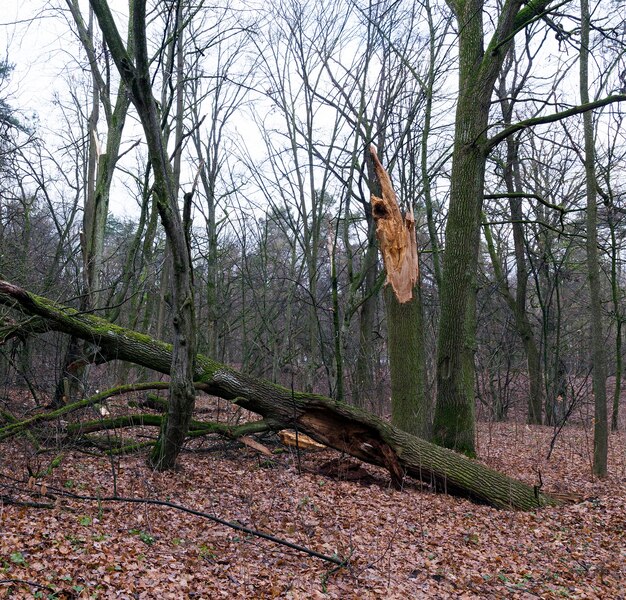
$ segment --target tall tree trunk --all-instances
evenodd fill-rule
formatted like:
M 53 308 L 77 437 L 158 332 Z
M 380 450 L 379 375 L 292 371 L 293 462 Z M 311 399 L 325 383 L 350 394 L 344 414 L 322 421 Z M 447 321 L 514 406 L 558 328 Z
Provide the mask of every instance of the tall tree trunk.
M 158 469 L 173 468 L 187 433 L 193 410 L 195 399 L 193 380 L 195 353 L 195 315 L 191 260 L 187 237 L 178 206 L 178 191 L 161 128 L 161 124 L 156 103 L 152 93 L 146 35 L 146 0 L 136 0 L 131 18 L 135 46 L 133 60 L 122 42 L 106 0 L 90 0 L 104 37 L 141 120 L 155 177 L 154 190 L 158 211 L 172 250 L 172 320 L 174 339 L 170 373 L 171 378 L 167 420 L 158 443 L 151 457 L 152 464 Z
M 615 386 L 613 396 L 613 401 L 611 423 L 611 431 L 618 431 L 619 427 L 619 407 L 621 396 L 623 369 L 622 347 L 623 345 L 623 325 L 624 319 L 621 306 L 618 268 L 619 250 L 617 245 L 614 200 L 611 194 L 607 199 L 608 218 L 611 240 L 611 294 L 613 307 L 613 311 L 616 324 L 615 341 Z
M 93 27 L 93 11 L 90 7 L 88 24 L 84 22 L 77 0 L 65 0 L 76 25 L 78 35 L 89 60 L 92 77 L 93 98 L 88 130 L 89 146 L 87 182 L 83 221 L 82 244 L 84 268 L 84 289 L 87 296 L 87 305 L 91 308 L 98 307 L 99 287 L 99 278 L 102 267 L 105 231 L 108 215 L 110 192 L 115 168 L 119 157 L 121 140 L 130 101 L 124 82 L 119 86 L 114 106 L 109 95 L 110 90 L 101 72 L 95 47 Z M 97 128 L 100 112 L 100 104 L 103 105 L 107 128 L 106 147 L 100 150 Z M 127 46 L 132 49 L 133 41 L 132 31 L 129 26 L 127 38 Z
M 430 153 L 429 142 L 432 131 L 431 130 L 434 89 L 437 75 L 435 69 L 438 54 L 441 49 L 438 45 L 437 38 L 439 34 L 433 20 L 433 14 L 430 0 L 424 4 L 427 16 L 429 31 L 429 61 L 428 76 L 426 81 L 424 113 L 420 146 L 420 166 L 424 201 L 432 261 L 434 278 L 437 291 L 440 289 L 442 280 L 440 252 L 441 252 L 433 210 L 433 202 L 428 161 Z M 445 29 L 449 28 L 447 23 Z
M 623 323 L 622 318 L 618 316 L 616 328 L 616 344 L 615 349 L 616 355 L 615 378 L 615 387 L 613 397 L 613 401 L 611 423 L 611 430 L 616 433 L 619 429 L 619 408 L 621 399 L 622 379 L 623 374 L 622 359 L 623 331 Z
M 335 364 L 333 393 L 331 394 L 337 401 L 345 402 L 344 383 L 344 372 L 342 335 L 340 311 L 339 304 L 339 295 L 338 276 L 336 260 L 337 248 L 337 240 L 339 223 L 337 219 L 337 223 L 334 230 L 331 222 L 329 221 L 327 248 L 329 256 L 330 267 L 331 293 L 333 325 L 334 355 L 334 364 Z
M 523 226 L 523 218 L 520 198 L 511 197 L 509 201 L 510 207 L 515 251 L 516 277 L 517 286 L 514 305 L 512 306 L 515 318 L 516 329 L 522 341 L 526 358 L 529 382 L 529 391 L 527 420 L 529 424 L 541 424 L 543 420 L 544 389 L 543 374 L 541 363 L 541 355 L 537 341 L 531 325 L 526 305 L 528 273 L 526 267 Z
M 450 203 L 445 235 L 442 281 L 440 290 L 441 308 L 437 349 L 437 398 L 433 428 L 434 440 L 441 445 L 461 451 L 471 456 L 475 454 L 475 430 L 473 374 L 470 374 L 474 350 L 474 324 L 467 320 L 473 313 L 468 307 L 475 292 L 475 277 L 478 255 L 480 215 L 481 211 L 486 157 L 479 141 L 484 138 L 488 123 L 489 105 L 493 81 L 476 81 L 483 55 L 482 1 L 470 0 L 457 10 L 459 33 L 459 87 L 451 177 Z
M 93 11 L 89 9 L 89 19 L 87 25 L 82 16 L 77 0 L 66 0 L 69 9 L 77 29 L 78 36 L 89 60 L 92 78 L 92 105 L 88 123 L 88 148 L 81 242 L 83 265 L 83 276 L 81 300 L 81 310 L 89 310 L 99 307 L 100 287 L 100 276 L 103 261 L 105 232 L 108 214 L 110 191 L 116 164 L 119 156 L 122 134 L 130 101 L 123 82 L 118 91 L 114 108 L 97 61 L 94 41 L 93 22 Z M 54 394 L 53 404 L 58 406 L 76 393 L 81 391 L 88 374 L 85 366 L 81 366 L 81 360 L 84 356 L 84 344 L 80 340 L 70 339 Z M 97 127 L 100 117 L 100 104 L 104 107 L 107 126 L 107 139 L 104 151 L 100 151 Z M 132 47 L 132 32 L 129 28 L 127 44 Z
M 484 0 L 447 0 L 457 19 L 459 42 L 459 88 L 456 112 L 449 209 L 443 262 L 442 283 L 440 291 L 441 311 L 437 351 L 437 397 L 433 429 L 434 439 L 442 445 L 459 450 L 471 456 L 475 453 L 474 381 L 473 357 L 475 340 L 475 279 L 477 267 L 486 157 L 489 150 L 487 139 L 490 104 L 494 84 L 513 38 L 537 13 L 542 11 L 549 2 L 531 1 L 522 9 L 523 1 L 507 0 L 502 6 L 493 36 L 486 51 L 484 47 L 483 14 Z
M 375 235 L 375 224 L 371 212 L 371 208 L 368 207 L 366 217 L 368 229 L 368 237 L 366 249 L 363 255 L 361 269 L 364 273 L 363 284 L 363 300 L 359 313 L 359 334 L 354 387 L 352 395 L 353 403 L 362 408 L 369 407 L 375 395 L 375 384 L 376 378 L 374 373 L 376 360 L 374 351 L 378 297 L 376 290 L 378 275 L 378 253 Z
M 501 294 L 514 316 L 516 328 L 521 338 L 527 358 L 531 397 L 538 394 L 536 388 L 537 382 L 540 387 L 544 384 L 541 378 L 538 382 L 531 377 L 531 372 L 536 375 L 537 368 L 541 374 L 539 351 L 534 339 L 533 333 L 524 311 L 520 310 L 519 293 L 517 299 L 513 296 L 502 268 L 502 258 L 497 253 L 490 226 L 484 223 L 483 229 L 494 271 L 496 283 Z M 534 404 L 529 397 L 529 423 L 537 423 L 531 417 L 530 407 Z M 518 292 L 520 284 L 518 280 Z
M 506 139 L 507 149 L 507 163 L 505 167 L 505 180 L 507 187 L 507 191 L 510 195 L 509 202 L 513 234 L 516 271 L 516 288 L 515 301 L 511 306 L 514 316 L 517 331 L 522 341 L 526 358 L 529 382 L 528 412 L 527 419 L 529 424 L 542 424 L 544 398 L 543 375 L 541 364 L 541 355 L 537 341 L 531 325 L 527 309 L 527 291 L 528 277 L 523 226 L 522 198 L 515 195 L 522 192 L 521 178 L 519 173 L 518 146 L 516 141 L 512 136 Z
M 594 395 L 594 449 L 593 470 L 596 475 L 604 478 L 607 474 L 608 435 L 606 384 L 606 370 L 602 318 L 600 269 L 597 242 L 597 209 L 594 134 L 592 115 L 589 111 L 583 114 L 587 211 L 587 241 L 586 245 L 589 289 L 590 293 L 590 317 L 593 391 Z M 589 45 L 590 17 L 588 0 L 581 0 L 580 89 L 581 103 L 589 103 Z
M 527 420 L 529 424 L 541 424 L 544 399 L 544 385 L 539 346 L 531 324 L 527 308 L 528 269 L 527 268 L 522 205 L 524 189 L 520 172 L 519 139 L 513 135 L 506 138 L 506 159 L 503 176 L 508 196 L 513 236 L 516 273 L 516 289 L 514 302 L 507 284 L 505 291 L 506 300 L 513 313 L 518 334 L 521 339 L 526 357 L 529 385 Z M 505 65 L 499 78 L 498 94 L 503 121 L 507 127 L 512 123 L 513 112 L 527 77 L 527 73 L 519 77 L 517 66 L 518 62 L 513 45 L 508 54 Z M 512 74 L 513 80 L 507 85 L 507 80 Z M 506 284 L 506 280 L 500 280 Z

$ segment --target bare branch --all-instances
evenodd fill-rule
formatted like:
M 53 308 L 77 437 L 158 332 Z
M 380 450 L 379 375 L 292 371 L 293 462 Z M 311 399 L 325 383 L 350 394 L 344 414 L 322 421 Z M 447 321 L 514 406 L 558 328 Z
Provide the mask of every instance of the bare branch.
M 557 122 L 566 118 L 597 109 L 614 103 L 626 101 L 626 94 L 615 94 L 605 98 L 570 108 L 553 114 L 531 118 L 514 124 L 506 128 L 488 140 L 485 147 L 486 152 L 490 151 L 507 138 L 512 135 L 520 131 L 539 125 Z

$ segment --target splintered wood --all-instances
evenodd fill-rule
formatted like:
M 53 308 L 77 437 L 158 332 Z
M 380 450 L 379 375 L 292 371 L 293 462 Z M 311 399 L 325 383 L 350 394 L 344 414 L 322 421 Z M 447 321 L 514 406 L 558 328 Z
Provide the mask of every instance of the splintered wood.
M 405 303 L 411 300 L 413 296 L 413 289 L 417 282 L 419 273 L 417 245 L 415 231 L 415 219 L 410 206 L 404 218 L 400 211 L 390 178 L 379 160 L 374 147 L 370 147 L 370 151 L 376 176 L 380 184 L 382 192 L 382 198 L 372 194 L 371 199 L 372 210 L 376 225 L 376 232 L 387 275 L 386 283 L 391 285 L 399 303 Z
M 301 449 L 313 450 L 314 451 L 326 449 L 326 446 L 317 442 L 305 434 L 298 432 L 298 434 L 292 431 L 286 430 L 280 430 L 278 434 L 283 444 L 288 446 L 297 447 Z

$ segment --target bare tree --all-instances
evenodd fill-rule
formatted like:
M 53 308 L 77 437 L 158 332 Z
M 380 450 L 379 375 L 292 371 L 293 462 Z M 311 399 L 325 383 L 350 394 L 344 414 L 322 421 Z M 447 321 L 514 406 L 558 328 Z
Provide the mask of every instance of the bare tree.
M 146 35 L 146 0 L 138 0 L 133 3 L 130 17 L 133 34 L 133 49 L 124 45 L 106 0 L 90 0 L 103 34 L 122 79 L 127 87 L 133 104 L 138 112 L 146 138 L 154 177 L 154 192 L 157 208 L 171 248 L 173 264 L 172 281 L 172 323 L 174 335 L 168 417 L 160 442 L 152 453 L 151 459 L 154 466 L 160 469 L 173 468 L 187 433 L 195 401 L 195 393 L 192 381 L 195 355 L 195 312 L 192 279 L 192 268 L 188 240 L 178 204 L 178 189 L 163 134 L 156 101 L 153 95 Z M 184 27 L 182 22 L 175 35 L 181 35 Z
M 607 473 L 608 447 L 608 435 L 606 387 L 606 364 L 603 333 L 599 259 L 598 255 L 597 216 L 597 207 L 594 129 L 591 113 L 586 111 L 583 115 L 584 153 L 586 196 L 587 262 L 590 297 L 590 325 L 592 357 L 592 368 L 594 400 L 594 449 L 593 472 L 601 477 L 605 477 Z M 589 67 L 591 18 L 588 0 L 581 0 L 581 37 L 580 60 L 580 89 L 581 103 L 589 103 Z

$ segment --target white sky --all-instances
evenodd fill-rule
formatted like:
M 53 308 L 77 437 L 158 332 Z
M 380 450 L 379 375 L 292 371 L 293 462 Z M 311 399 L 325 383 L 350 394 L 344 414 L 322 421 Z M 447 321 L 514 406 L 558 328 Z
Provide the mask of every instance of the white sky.
M 78 46 L 77 41 L 64 21 L 64 14 L 67 10 L 65 0 L 0 0 L 0 57 L 9 59 L 15 66 L 11 90 L 20 105 L 31 107 L 46 106 L 58 83 L 59 78 L 70 64 L 75 66 L 76 53 Z M 110 0 L 112 9 L 125 7 L 125 0 Z M 86 15 L 87 5 L 86 0 L 81 0 L 81 4 Z
M 62 36 L 71 34 L 59 24 L 59 14 L 49 7 L 51 3 L 44 0 L 1 0 L 2 12 L 0 19 L 0 53 L 15 65 L 11 86 L 14 105 L 24 109 L 28 108 L 37 110 L 44 119 L 45 111 L 59 78 L 65 67 L 73 58 L 66 50 L 76 47 L 74 43 L 70 45 Z
M 68 99 L 69 77 L 79 69 L 77 60 L 79 49 L 78 41 L 65 21 L 64 13 L 66 5 L 64 0 L 0 0 L 2 10 L 0 14 L 0 58 L 7 59 L 14 67 L 10 83 L 4 95 L 8 92 L 8 100 L 11 106 L 19 110 L 26 121 L 36 114 L 38 119 L 38 135 L 52 146 L 59 143 L 58 137 L 59 127 L 63 122 L 60 110 L 54 103 L 56 95 L 64 100 Z M 117 177 L 114 183 L 115 190 L 111 198 L 111 211 L 119 217 L 136 217 L 140 211 L 134 200 L 129 201 L 128 194 Z M 113 6 L 119 1 L 123 7 L 123 0 L 113 0 Z M 132 127 L 130 118 L 126 130 Z M 87 2 L 83 8 L 87 11 Z

